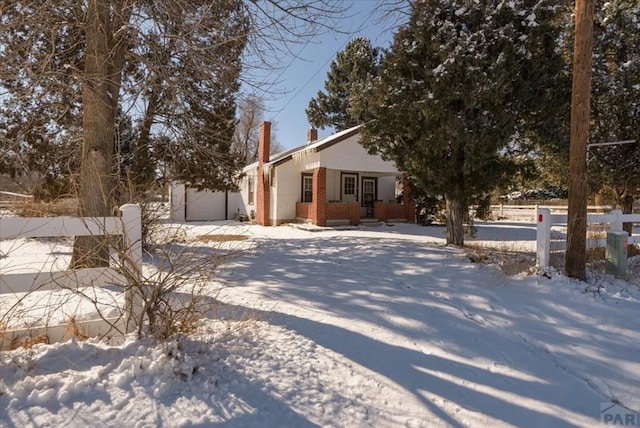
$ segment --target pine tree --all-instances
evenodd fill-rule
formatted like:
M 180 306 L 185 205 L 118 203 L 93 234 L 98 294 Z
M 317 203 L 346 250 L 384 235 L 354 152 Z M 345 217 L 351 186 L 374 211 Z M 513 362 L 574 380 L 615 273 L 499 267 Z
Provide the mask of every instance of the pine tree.
M 371 94 L 369 111 L 376 120 L 366 125 L 363 134 L 363 143 L 370 150 L 395 160 L 399 167 L 409 173 L 421 188 L 432 194 L 443 195 L 446 201 L 447 221 L 447 244 L 464 245 L 463 223 L 469 202 L 489 192 L 513 173 L 517 166 L 514 160 L 505 155 L 511 145 L 549 115 L 544 113 L 545 109 L 554 109 L 547 102 L 554 97 L 553 76 L 558 76 L 564 64 L 556 49 L 559 8 L 551 1 L 454 1 L 425 1 L 414 2 L 409 23 L 396 33 L 391 49 L 384 57 Z
M 640 5 L 634 0 L 613 0 L 600 5 L 596 9 L 594 28 L 594 58 L 592 84 L 592 126 L 590 142 L 597 143 L 635 140 L 637 143 L 597 147 L 593 147 L 589 152 L 589 170 L 591 191 L 608 190 L 614 195 L 616 204 L 626 213 L 632 213 L 634 199 L 640 197 L 640 169 L 637 165 L 640 161 L 640 49 Z M 626 231 L 631 232 L 631 224 L 625 224 Z
M 338 53 L 335 60 L 330 64 L 330 70 L 327 74 L 325 85 L 326 92 L 319 91 L 316 98 L 310 100 L 306 113 L 309 121 L 313 126 L 323 128 L 331 126 L 340 131 L 364 123 L 370 118 L 367 113 L 367 109 L 361 106 L 355 110 L 352 105 L 355 101 L 355 97 L 361 97 L 366 90 L 367 84 L 377 73 L 381 49 L 372 47 L 371 43 L 366 37 L 358 37 L 348 43 L 344 50 Z M 358 102 L 362 102 L 362 97 Z

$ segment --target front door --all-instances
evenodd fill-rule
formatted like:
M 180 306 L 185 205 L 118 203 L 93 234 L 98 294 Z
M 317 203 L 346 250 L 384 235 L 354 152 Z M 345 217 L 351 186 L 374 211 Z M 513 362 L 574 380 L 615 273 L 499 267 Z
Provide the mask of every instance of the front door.
M 342 202 L 354 202 L 358 201 L 358 194 L 357 181 L 358 175 L 349 173 L 343 173 L 341 177 L 342 184 L 341 185 L 342 194 L 341 197 Z
M 362 183 L 362 205 L 365 209 L 364 215 L 367 217 L 373 217 L 373 206 L 376 199 L 376 178 L 363 178 Z

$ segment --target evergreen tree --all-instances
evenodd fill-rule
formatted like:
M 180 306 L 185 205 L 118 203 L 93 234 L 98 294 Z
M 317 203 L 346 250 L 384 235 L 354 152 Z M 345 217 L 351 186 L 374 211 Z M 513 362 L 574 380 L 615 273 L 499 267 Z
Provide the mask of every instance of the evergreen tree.
M 414 2 L 409 23 L 395 34 L 392 47 L 384 57 L 371 93 L 369 112 L 377 119 L 364 127 L 363 144 L 372 152 L 378 152 L 396 161 L 399 167 L 409 173 L 423 190 L 445 196 L 447 216 L 447 244 L 464 244 L 463 221 L 470 201 L 489 192 L 514 172 L 519 165 L 507 153 L 538 124 L 550 117 L 554 107 L 550 102 L 556 95 L 555 77 L 561 74 L 564 64 L 556 48 L 558 35 L 558 15 L 562 10 L 551 1 L 522 0 L 509 2 L 497 1 L 477 2 L 472 0 L 454 1 L 425 1 Z
M 625 144 L 592 148 L 589 152 L 589 168 L 592 191 L 607 190 L 614 196 L 616 204 L 626 213 L 632 213 L 634 199 L 640 196 L 640 104 L 640 21 L 640 4 L 633 0 L 612 0 L 597 5 L 594 27 L 594 58 L 592 84 L 592 125 L 590 143 L 616 142 L 623 140 L 636 140 L 635 144 Z M 625 227 L 630 230 L 630 224 Z
M 358 37 L 347 44 L 344 50 L 338 53 L 335 60 L 331 63 L 325 84 L 326 92 L 319 91 L 316 98 L 310 100 L 306 113 L 309 121 L 313 126 L 323 128 L 331 126 L 338 130 L 346 129 L 363 123 L 370 119 L 366 107 L 360 106 L 356 109 L 352 108 L 356 96 L 360 97 L 366 90 L 368 82 L 376 75 L 379 64 L 380 49 L 372 47 L 371 43 L 367 38 Z

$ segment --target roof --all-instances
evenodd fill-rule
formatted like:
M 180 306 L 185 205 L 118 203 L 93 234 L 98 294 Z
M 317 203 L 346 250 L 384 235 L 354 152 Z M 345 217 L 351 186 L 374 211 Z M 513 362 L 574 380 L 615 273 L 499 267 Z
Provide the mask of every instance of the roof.
M 269 163 L 265 161 L 264 166 L 277 166 L 290 160 L 297 155 L 305 153 L 316 153 L 343 141 L 359 133 L 362 125 L 359 125 L 354 127 L 344 130 L 310 144 L 308 143 L 280 153 L 270 157 Z M 258 162 L 255 162 L 243 168 L 244 172 L 258 167 Z

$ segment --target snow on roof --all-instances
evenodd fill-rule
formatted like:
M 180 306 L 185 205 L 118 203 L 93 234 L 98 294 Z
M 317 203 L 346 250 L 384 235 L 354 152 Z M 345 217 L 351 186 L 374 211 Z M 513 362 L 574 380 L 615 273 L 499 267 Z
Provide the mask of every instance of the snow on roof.
M 344 130 L 317 141 L 310 144 L 308 143 L 277 154 L 271 157 L 270 158 L 269 162 L 263 163 L 266 168 L 292 159 L 294 156 L 317 152 L 327 147 L 337 143 L 353 135 L 357 134 L 362 125 L 358 125 Z M 258 162 L 254 162 L 243 168 L 243 173 L 258 167 Z

